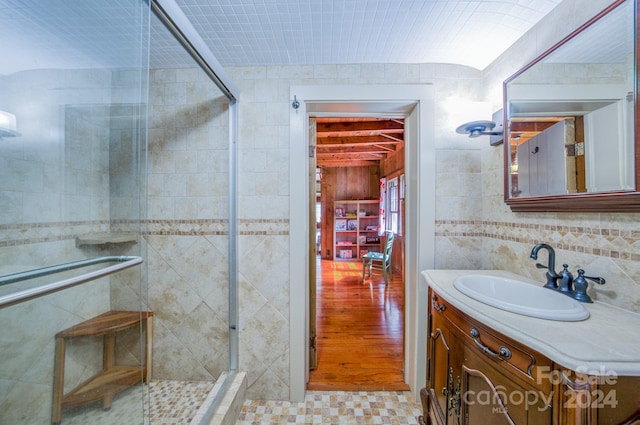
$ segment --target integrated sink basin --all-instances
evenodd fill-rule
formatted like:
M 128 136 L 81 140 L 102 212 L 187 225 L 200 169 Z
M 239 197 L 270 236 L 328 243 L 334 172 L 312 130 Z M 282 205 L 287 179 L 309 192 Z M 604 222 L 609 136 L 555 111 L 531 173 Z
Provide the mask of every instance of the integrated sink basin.
M 558 321 L 580 321 L 589 318 L 589 312 L 581 303 L 561 293 L 515 279 L 489 275 L 473 274 L 458 277 L 454 282 L 454 286 L 457 290 L 470 297 L 485 304 L 507 311 L 527 316 Z

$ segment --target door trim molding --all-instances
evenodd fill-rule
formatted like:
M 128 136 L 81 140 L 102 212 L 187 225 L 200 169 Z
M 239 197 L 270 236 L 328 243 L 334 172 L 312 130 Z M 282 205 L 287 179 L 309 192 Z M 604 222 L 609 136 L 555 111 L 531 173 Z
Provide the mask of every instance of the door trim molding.
M 290 204 L 290 272 L 289 279 L 290 314 L 289 318 L 290 400 L 297 403 L 304 400 L 308 378 L 308 334 L 309 319 L 308 304 L 309 298 L 308 213 L 308 134 L 306 124 L 310 116 L 401 116 L 405 118 L 406 132 L 405 153 L 406 201 L 405 320 L 405 379 L 417 401 L 426 377 L 426 343 L 427 291 L 420 279 L 420 270 L 434 268 L 435 218 L 435 147 L 433 130 L 434 126 L 434 88 L 427 84 L 410 85 L 361 85 L 291 86 L 290 91 Z M 299 107 L 293 107 L 294 100 L 299 101 Z

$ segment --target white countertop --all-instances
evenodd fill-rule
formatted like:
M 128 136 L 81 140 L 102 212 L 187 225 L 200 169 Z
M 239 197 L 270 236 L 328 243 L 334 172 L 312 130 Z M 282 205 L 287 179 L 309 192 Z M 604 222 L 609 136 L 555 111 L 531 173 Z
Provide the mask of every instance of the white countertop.
M 471 317 L 516 340 L 539 352 L 561 366 L 577 371 L 597 375 L 640 376 L 640 315 L 632 312 L 599 302 L 583 303 L 591 315 L 588 319 L 576 322 L 564 322 L 534 318 L 498 309 L 475 300 L 455 289 L 453 283 L 458 276 L 469 274 L 485 274 L 517 279 L 541 286 L 545 284 L 506 271 L 496 270 L 483 271 L 477 270 L 426 270 L 421 273 L 427 284 L 445 300 Z

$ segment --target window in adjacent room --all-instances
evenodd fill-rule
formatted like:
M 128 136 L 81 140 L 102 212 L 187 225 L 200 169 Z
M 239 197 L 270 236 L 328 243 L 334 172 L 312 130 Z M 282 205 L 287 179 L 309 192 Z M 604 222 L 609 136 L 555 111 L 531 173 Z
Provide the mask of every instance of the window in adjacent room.
M 399 199 L 399 186 L 398 177 L 396 177 L 387 181 L 387 200 L 388 204 L 387 207 L 387 230 L 389 230 L 396 234 L 400 234 Z

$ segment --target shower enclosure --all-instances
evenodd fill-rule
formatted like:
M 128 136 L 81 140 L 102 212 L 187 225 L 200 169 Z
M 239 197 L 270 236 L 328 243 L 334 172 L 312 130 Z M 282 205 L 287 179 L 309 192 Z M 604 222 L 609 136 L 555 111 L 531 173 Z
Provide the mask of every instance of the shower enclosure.
M 235 98 L 216 72 L 217 62 L 190 35 L 192 31 L 172 0 L 152 2 L 141 0 L 74 2 L 59 0 L 0 0 L 0 13 L 3 61 L 0 65 L 0 349 L 0 424 L 118 424 L 189 423 L 194 416 L 206 421 L 215 408 L 214 388 L 224 388 L 237 366 L 237 323 L 235 212 Z

